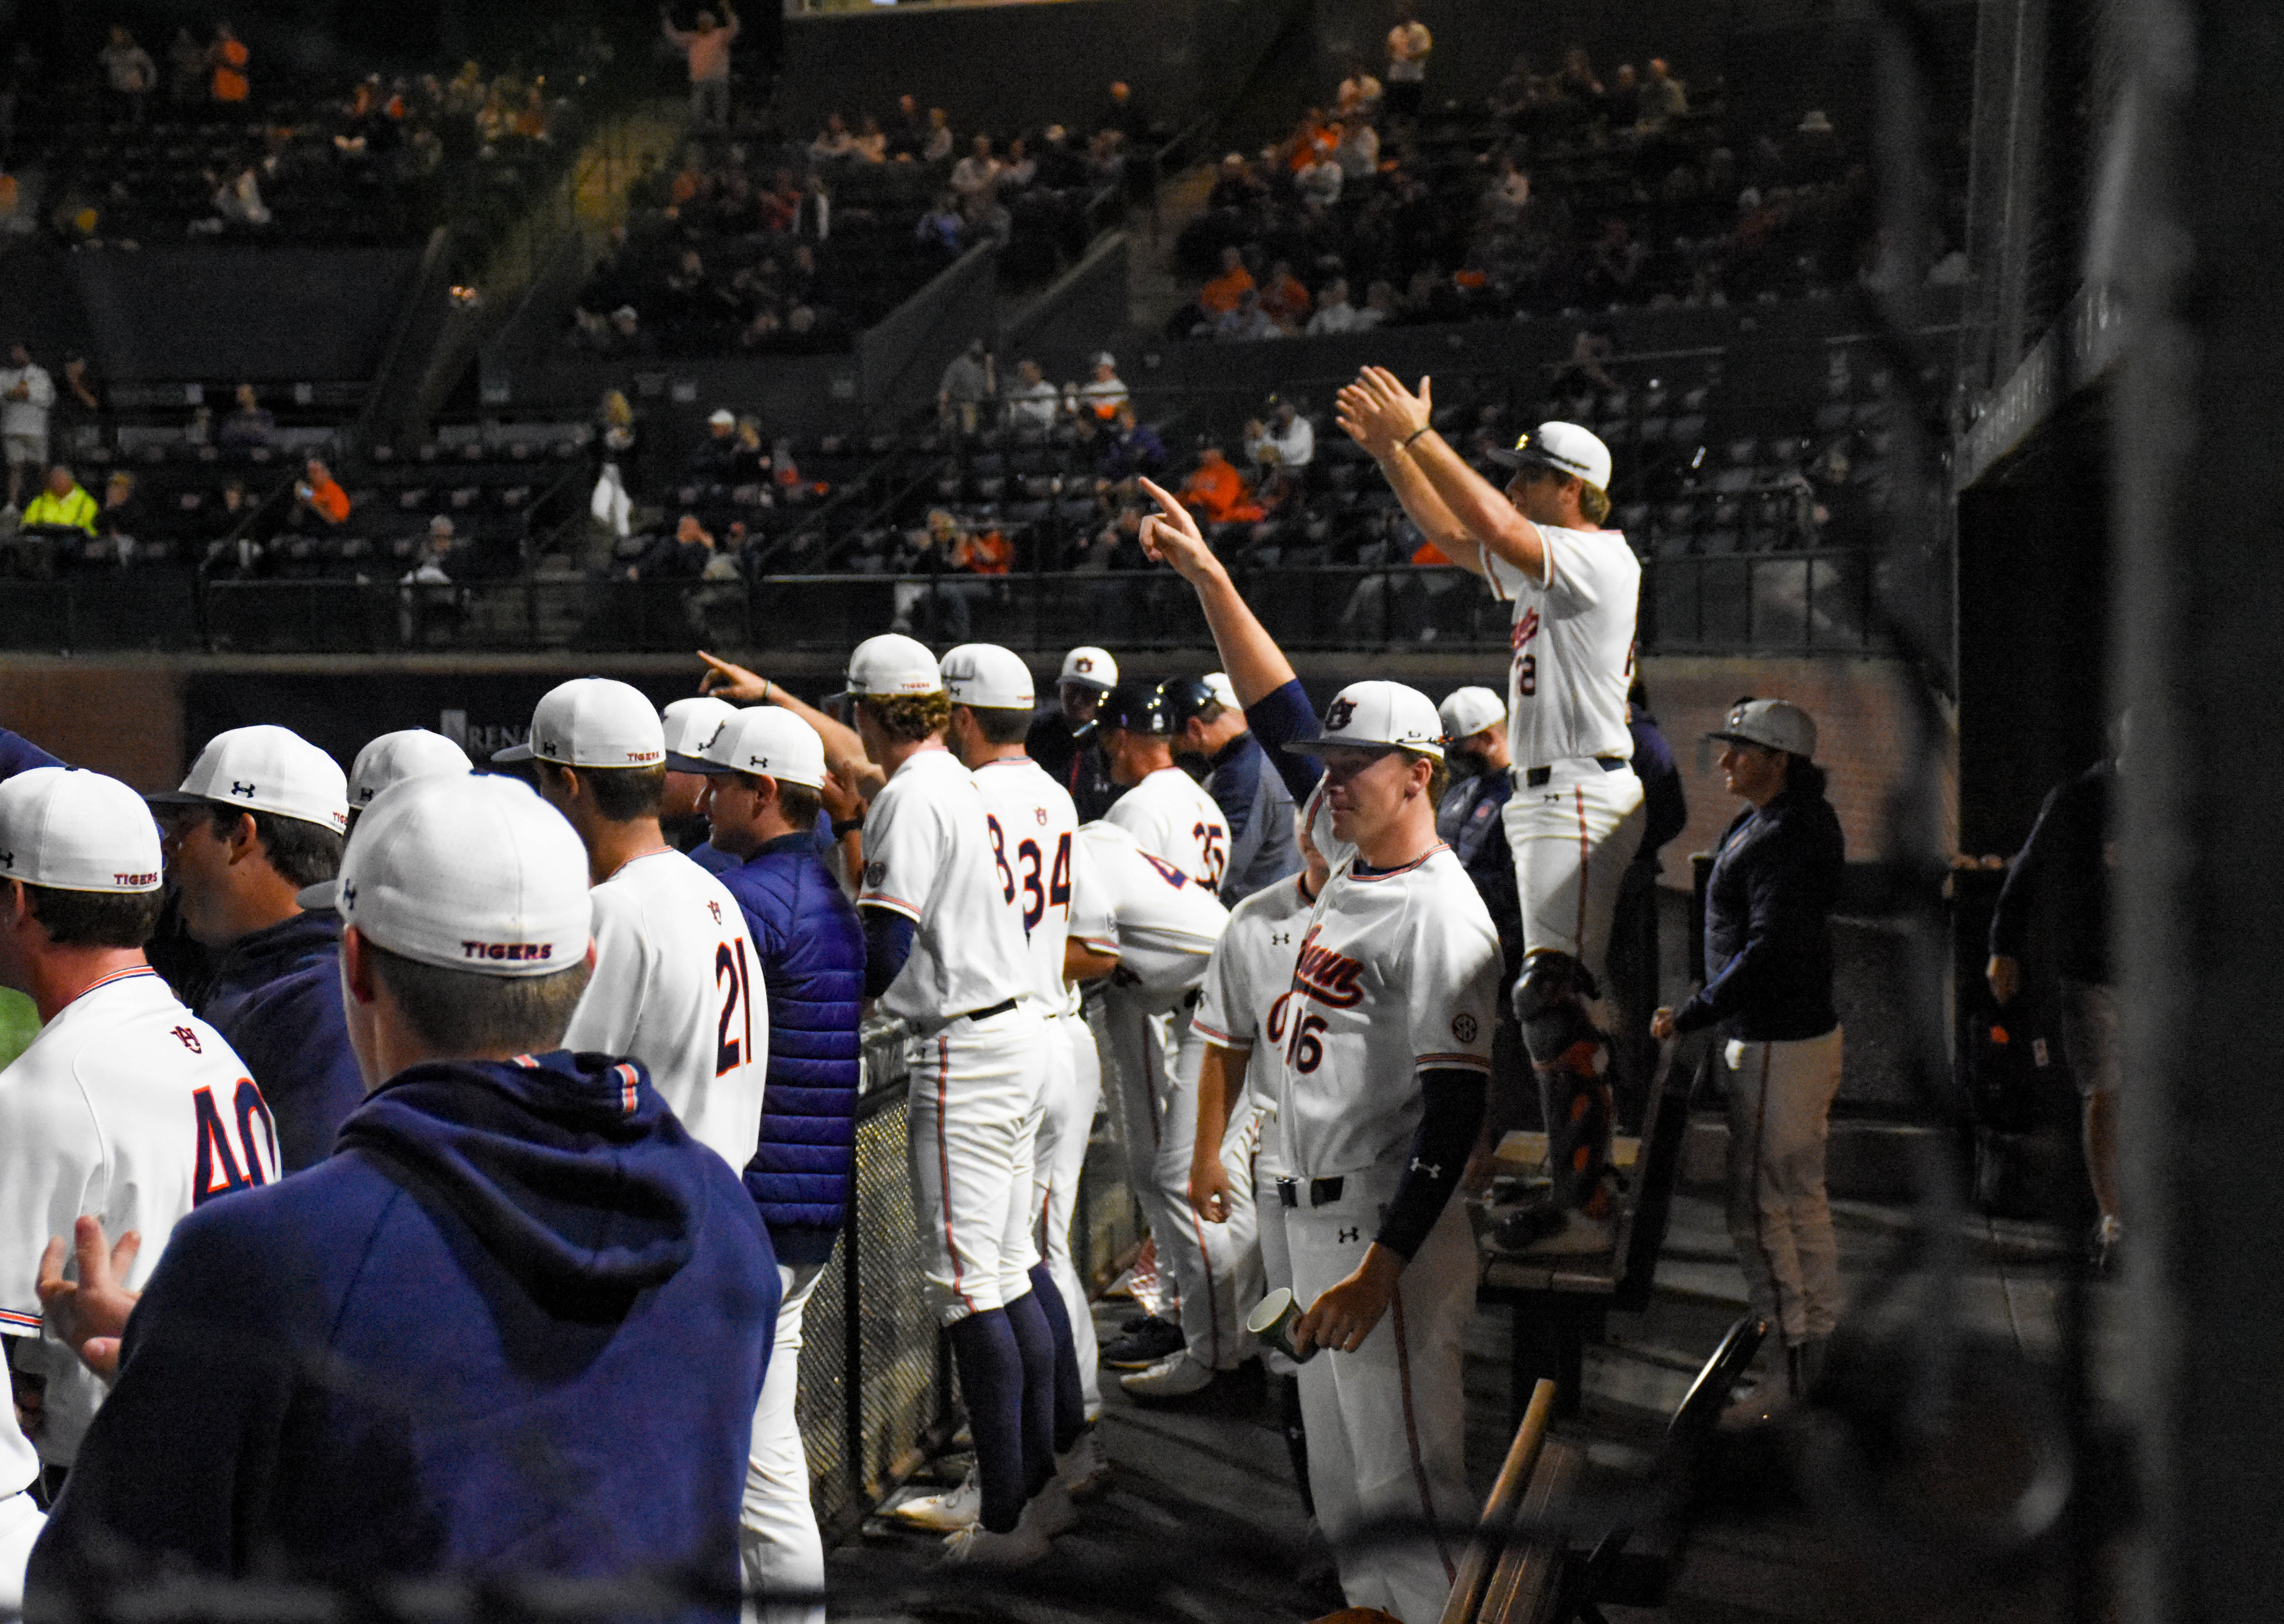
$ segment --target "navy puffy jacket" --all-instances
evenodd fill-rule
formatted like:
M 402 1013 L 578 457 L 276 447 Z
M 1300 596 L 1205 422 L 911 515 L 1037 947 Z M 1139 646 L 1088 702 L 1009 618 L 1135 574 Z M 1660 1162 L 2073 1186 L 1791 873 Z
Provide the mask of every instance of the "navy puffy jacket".
M 791 1265 L 825 1261 L 829 1256 L 852 1195 L 855 1104 L 861 1071 L 857 1031 L 865 965 L 865 942 L 853 906 L 821 862 L 813 836 L 801 832 L 765 843 L 748 861 L 717 876 L 739 903 L 759 955 L 768 1003 L 770 1042 L 761 1137 L 743 1179 L 770 1230 L 778 1261 Z

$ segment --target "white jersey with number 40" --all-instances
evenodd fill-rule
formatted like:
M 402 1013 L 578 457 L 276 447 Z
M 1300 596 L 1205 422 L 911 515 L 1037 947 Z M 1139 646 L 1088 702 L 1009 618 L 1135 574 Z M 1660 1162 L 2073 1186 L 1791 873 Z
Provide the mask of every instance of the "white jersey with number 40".
M 728 891 L 689 857 L 669 848 L 635 858 L 591 890 L 596 965 L 563 1039 L 566 1049 L 633 1058 L 647 1069 L 654 1088 L 692 1135 L 741 1173 L 757 1150 L 769 1038 L 762 970 L 739 908 Z
M 1043 1014 L 1060 1014 L 1066 1006 L 1065 952 L 1071 917 L 1076 809 L 1070 794 L 1029 757 L 1020 756 L 991 760 L 974 769 L 974 778 L 987 808 L 995 869 L 1005 902 L 1021 909 L 1035 995 Z
M 41 1257 L 51 1236 L 70 1238 L 79 1214 L 97 1215 L 113 1241 L 129 1229 L 142 1236 L 142 1247 L 123 1284 L 139 1291 L 156 1265 L 175 1224 L 206 1200 L 273 1182 L 279 1175 L 276 1135 L 269 1109 L 242 1060 L 216 1030 L 192 1015 L 153 971 L 135 968 L 98 981 L 61 1011 L 0 1076 L 0 1331 L 22 1339 L 19 1368 L 48 1378 L 39 1454 L 51 1464 L 69 1465 L 104 1390 L 63 1345 L 41 1339 L 41 1308 L 35 1287 Z
M 1514 767 L 1520 771 L 1576 757 L 1611 756 L 1630 760 L 1633 746 L 1626 719 L 1626 695 L 1631 678 L 1640 578 L 1640 565 L 1622 534 L 1614 530 L 1580 531 L 1541 525 L 1536 527 L 1545 547 L 1546 570 L 1536 579 L 1484 549 L 1482 556 L 1493 593 L 1514 603 L 1508 706 L 1510 748 Z

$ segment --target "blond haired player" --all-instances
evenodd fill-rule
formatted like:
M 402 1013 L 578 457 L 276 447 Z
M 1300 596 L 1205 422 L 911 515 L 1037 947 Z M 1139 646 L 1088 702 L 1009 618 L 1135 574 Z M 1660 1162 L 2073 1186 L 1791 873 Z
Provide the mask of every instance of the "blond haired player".
M 1545 422 L 1492 457 L 1515 473 L 1503 492 L 1491 487 L 1432 427 L 1428 380 L 1414 396 L 1386 368 L 1368 367 L 1338 394 L 1341 426 L 1371 453 L 1422 536 L 1514 604 L 1507 727 L 1514 790 L 1502 814 L 1517 873 L 1525 958 L 1513 1001 L 1540 1084 L 1556 1181 L 1549 1248 L 1589 1252 L 1607 1247 L 1608 1044 L 1594 1022 L 1619 887 L 1645 828 L 1643 788 L 1633 770 L 1625 698 L 1632 669 L 1640 566 L 1621 533 L 1602 527 L 1609 513 L 1610 451 L 1592 433 L 1572 423 Z
M 666 841 L 658 821 L 665 773 L 664 728 L 647 698 L 628 684 L 591 676 L 561 683 L 538 701 L 528 743 L 495 753 L 495 762 L 533 761 L 540 795 L 569 820 L 589 853 L 596 967 L 563 1038 L 566 1049 L 633 1057 L 645 1064 L 655 1088 L 693 1136 L 741 1171 L 755 1152 L 762 1114 L 768 1038 L 766 1004 L 758 961 L 737 902 L 716 879 Z
M 160 839 L 142 797 L 118 781 L 90 771 L 42 767 L 0 783 L 0 982 L 31 996 L 43 1022 L 37 1038 L 0 1076 L 0 1326 L 13 1368 L 45 1381 L 33 1435 L 41 1461 L 68 1468 L 102 1396 L 102 1386 L 66 1347 L 43 1336 L 37 1277 L 51 1236 L 71 1236 L 81 1214 L 99 1217 L 111 1235 L 142 1238 L 126 1280 L 137 1288 L 157 1263 L 174 1225 L 203 1201 L 277 1179 L 279 1151 L 270 1110 L 239 1057 L 213 1027 L 191 1014 L 149 967 L 142 952 L 160 911 Z M 0 1436 L 1 1490 L 12 1493 L 29 1481 L 29 1457 Z M 0 1593 L 21 1579 L 21 1554 L 0 1576 Z M 0 1500 L 0 1550 L 8 1541 L 6 1502 Z
M 1043 1030 L 1036 977 L 1024 933 L 1021 885 L 993 847 L 990 809 L 974 776 L 943 745 L 953 707 L 936 660 L 916 640 L 893 633 L 868 639 L 852 652 L 846 677 L 864 752 L 886 777 L 866 813 L 858 912 L 866 932 L 865 992 L 909 1028 L 908 1146 L 927 1282 L 951 1346 L 976 1448 L 978 1519 L 949 1535 L 948 1563 L 1013 1568 L 1037 1560 L 1075 1517 L 1057 1480 L 1053 1446 L 1054 1351 L 1041 1305 L 1034 1300 L 1031 1162 L 1041 1110 Z
M 1145 522 L 1144 546 L 1193 583 L 1251 725 L 1274 752 L 1323 757 L 1313 839 L 1333 864 L 1297 948 L 1281 1042 L 1252 1058 L 1275 1102 L 1279 1199 L 1263 1221 L 1281 1220 L 1296 1299 L 1308 1308 L 1295 1328 L 1298 1346 L 1328 1350 L 1300 1372 L 1312 1498 L 1351 1606 L 1381 1608 L 1411 1624 L 1435 1624 L 1447 1597 L 1459 1552 L 1435 1533 L 1365 1544 L 1357 1537 L 1374 1520 L 1403 1518 L 1437 1526 L 1469 1515 L 1463 1448 L 1462 1338 L 1474 1305 L 1476 1253 L 1464 1208 L 1452 1200 L 1482 1118 L 1500 962 L 1496 933 L 1474 886 L 1434 831 L 1442 769 L 1441 720 L 1425 695 L 1393 682 L 1355 683 L 1334 697 L 1316 738 L 1293 671 L 1174 496 L 1146 486 L 1162 511 Z M 1296 770 L 1287 784 L 1303 801 L 1315 786 Z

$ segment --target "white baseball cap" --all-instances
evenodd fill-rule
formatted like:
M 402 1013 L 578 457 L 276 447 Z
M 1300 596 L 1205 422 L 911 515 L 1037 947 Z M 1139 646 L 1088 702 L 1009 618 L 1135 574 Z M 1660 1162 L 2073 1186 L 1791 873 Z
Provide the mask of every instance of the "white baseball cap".
M 1102 648 L 1083 644 L 1069 651 L 1062 662 L 1058 679 L 1059 683 L 1076 683 L 1107 691 L 1118 684 L 1119 674 L 1116 660 Z
M 537 759 L 571 767 L 601 768 L 646 767 L 662 763 L 665 754 L 664 725 L 649 699 L 631 685 L 609 679 L 585 676 L 561 683 L 543 697 L 535 709 L 528 742 L 494 752 L 493 762 L 510 763 Z
M 1815 722 L 1806 712 L 1786 699 L 1752 699 L 1739 703 L 1729 711 L 1723 728 L 1706 734 L 1707 738 L 1746 742 L 1808 758 L 1813 755 L 1819 740 Z
M 910 636 L 891 633 L 867 638 L 852 652 L 846 672 L 846 688 L 833 699 L 857 697 L 877 698 L 925 695 L 942 691 L 944 685 L 939 663 L 925 645 Z
M 1202 681 L 1216 702 L 1228 710 L 1240 711 L 1243 709 L 1232 680 L 1224 672 L 1216 671 L 1207 674 Z
M 726 408 L 716 408 L 708 417 L 707 420 L 709 425 L 724 426 L 734 426 L 736 419 L 734 414 Z
M 154 793 L 144 798 L 154 805 L 178 805 L 210 801 L 313 823 L 339 833 L 347 832 L 348 783 L 337 762 L 327 753 L 285 727 L 264 724 L 230 730 L 213 737 L 199 753 L 176 791 Z
M 1447 743 L 1469 737 L 1506 719 L 1506 705 L 1492 690 L 1479 685 L 1456 689 L 1443 700 L 1438 709 Z
M 473 762 L 459 744 L 430 730 L 416 728 L 388 732 L 369 741 L 356 756 L 348 779 L 350 807 L 362 810 L 382 790 L 397 782 L 415 777 L 467 774 L 473 770 Z
M 1317 738 L 1294 741 L 1283 746 L 1293 753 L 1318 753 L 1333 747 L 1401 748 L 1439 759 L 1443 758 L 1443 723 L 1435 706 L 1421 691 L 1398 683 L 1374 679 L 1350 683 L 1338 693 L 1324 714 L 1322 733 Z
M 44 767 L 20 772 L 0 784 L 0 877 L 62 890 L 121 894 L 150 893 L 160 889 L 162 875 L 160 834 L 144 798 L 121 781 L 87 769 Z
M 814 729 L 800 717 L 777 706 L 761 706 L 738 711 L 686 769 L 715 777 L 741 771 L 814 789 L 821 788 L 827 769 L 823 741 Z
M 1507 467 L 1544 466 L 1579 478 L 1587 485 L 1607 492 L 1613 472 L 1612 456 L 1607 445 L 1590 430 L 1568 422 L 1548 421 L 1519 436 L 1512 449 L 1492 449 L 1488 454 L 1493 461 Z
M 385 789 L 364 813 L 337 881 L 309 888 L 299 896 L 304 908 L 332 907 L 376 946 L 425 964 L 505 976 L 540 976 L 573 968 L 590 950 L 591 922 L 587 853 L 572 826 L 519 778 L 472 774 L 407 779 Z
M 1027 664 L 1009 649 L 990 644 L 963 644 L 946 652 L 941 666 L 945 686 L 953 702 L 974 707 L 1030 710 L 1036 703 L 1034 679 Z
M 688 697 L 668 703 L 661 714 L 662 730 L 669 769 L 684 772 L 703 770 L 696 764 L 708 746 L 739 713 L 737 707 L 716 697 Z

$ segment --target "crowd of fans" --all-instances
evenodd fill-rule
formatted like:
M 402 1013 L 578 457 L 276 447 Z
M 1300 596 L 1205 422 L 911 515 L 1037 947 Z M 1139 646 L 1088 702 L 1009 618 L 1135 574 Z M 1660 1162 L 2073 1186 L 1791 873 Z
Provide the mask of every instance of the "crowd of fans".
M 1717 83 L 1692 89 L 1662 59 L 1618 66 L 1605 80 L 1581 47 L 1546 74 L 1520 57 L 1484 105 L 1432 122 L 1391 112 L 1389 90 L 1357 62 L 1326 105 L 1310 109 L 1288 137 L 1252 157 L 1232 152 L 1221 162 L 1204 211 L 1182 231 L 1178 259 L 1201 282 L 1196 301 L 1171 319 L 1169 336 L 1240 340 L 1356 331 L 1379 325 L 1662 305 L 1701 306 L 1811 293 L 1861 282 L 1881 285 L 1962 277 L 1964 256 L 1944 250 L 1932 265 L 1902 266 L 1876 233 L 1869 169 L 1826 110 L 1809 109 L 1782 138 L 1731 132 Z
M 636 185 L 628 223 L 580 296 L 566 340 L 579 350 L 619 356 L 722 352 L 806 353 L 841 349 L 966 250 L 986 241 L 998 247 L 1002 279 L 1019 284 L 1041 281 L 1080 254 L 1121 200 L 1146 182 L 1152 127 L 1128 85 L 1116 83 L 1086 137 L 1058 123 L 1037 131 L 957 133 L 943 108 L 924 109 L 907 93 L 888 116 L 831 114 L 810 140 L 778 139 L 711 109 L 677 158 Z
M 557 79 L 515 66 L 491 74 L 473 60 L 450 74 L 317 75 L 269 65 L 224 21 L 202 41 L 184 24 L 158 60 L 128 26 L 113 25 L 102 47 L 82 62 L 19 61 L 0 137 L 0 231 L 50 231 L 66 242 L 133 245 L 205 236 L 355 241 L 402 239 L 451 218 L 476 230 L 509 217 L 575 140 L 575 106 L 559 90 L 609 57 L 600 35 L 543 42 L 565 65 Z

